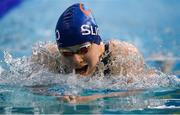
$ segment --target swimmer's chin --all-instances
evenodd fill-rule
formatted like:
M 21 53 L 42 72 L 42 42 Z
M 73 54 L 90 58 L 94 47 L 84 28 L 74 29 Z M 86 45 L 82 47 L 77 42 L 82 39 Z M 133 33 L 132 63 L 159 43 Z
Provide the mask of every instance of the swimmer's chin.
M 95 69 L 96 68 L 91 68 L 87 65 L 85 65 L 85 66 L 79 69 L 75 69 L 75 73 L 81 75 L 82 77 L 92 75 L 94 73 Z

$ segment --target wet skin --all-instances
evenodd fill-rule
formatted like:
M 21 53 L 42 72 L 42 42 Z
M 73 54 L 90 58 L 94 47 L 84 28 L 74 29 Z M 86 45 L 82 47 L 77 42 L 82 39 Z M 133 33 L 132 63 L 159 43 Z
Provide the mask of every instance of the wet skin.
M 97 63 L 99 62 L 101 54 L 102 55 L 104 51 L 104 44 L 100 44 L 100 45 L 92 43 L 91 44 L 88 48 L 87 46 L 87 52 L 74 53 L 70 55 L 63 55 L 63 50 L 66 49 L 70 50 L 69 52 L 73 50 L 75 46 L 60 49 L 60 52 L 62 55 L 63 56 L 62 59 L 65 65 L 68 65 L 74 69 L 76 74 L 79 74 L 83 76 L 86 76 L 91 74 L 95 71 Z
M 72 72 L 73 68 L 74 69 L 76 74 L 79 74 L 83 76 L 88 76 L 94 73 L 96 69 L 97 65 L 97 64 L 100 60 L 100 58 L 104 52 L 104 45 L 103 43 L 99 45 L 97 44 L 92 43 L 87 49 L 88 51 L 84 53 L 84 51 L 83 51 L 79 53 L 78 50 L 81 48 L 82 44 L 77 45 L 69 47 L 61 48 L 58 49 L 56 44 L 47 44 L 45 47 L 52 55 L 61 53 L 61 57 L 56 59 L 61 61 L 62 65 L 67 65 L 69 70 Z M 113 63 L 109 65 L 109 67 L 111 70 L 111 74 L 116 75 L 117 75 L 121 74 L 125 76 L 132 73 L 135 74 L 142 73 L 142 72 L 144 68 L 144 60 L 137 48 L 134 46 L 125 42 L 115 40 L 111 40 L 109 43 L 109 46 L 110 56 L 109 60 L 113 60 Z M 49 66 L 47 67 L 51 69 L 56 68 L 53 66 Z M 119 64 L 117 67 L 116 64 Z M 123 62 L 125 61 L 126 63 Z
M 71 66 L 76 72 L 76 74 L 81 74 L 79 75 L 86 76 L 91 75 L 95 71 L 97 64 L 99 61 L 101 56 L 104 52 L 104 44 L 97 45 L 97 44 L 92 43 L 88 49 L 89 50 L 85 53 L 77 53 L 80 48 L 80 47 L 73 46 L 64 48 L 57 48 L 57 45 L 53 44 L 49 44 L 45 46 L 52 55 L 60 52 L 62 55 L 61 59 L 63 63 L 63 64 Z M 57 94 L 47 94 L 49 95 L 57 97 L 58 100 L 63 100 L 70 103 L 82 103 L 95 100 L 98 99 L 108 97 L 114 97 L 129 96 L 129 94 L 119 92 L 121 93 L 114 93 L 106 95 L 98 95 L 84 96 L 80 96 L 66 95 L 62 96 Z M 115 41 L 110 41 L 109 44 L 109 48 L 112 49 L 118 49 L 116 50 L 112 50 L 111 55 L 117 56 L 113 53 L 117 53 L 118 55 L 122 55 L 121 57 L 125 59 L 128 59 L 128 56 L 132 57 L 133 56 L 139 55 L 139 54 L 138 50 L 134 46 L 124 43 L 120 44 Z M 64 55 L 63 51 L 64 52 L 73 52 L 73 55 L 66 53 L 69 55 Z M 140 63 L 140 67 L 144 64 L 142 59 L 142 63 Z M 118 52 L 115 51 L 120 51 L 120 53 Z M 119 67 L 115 68 L 118 69 L 119 69 Z M 124 69 L 128 69 L 130 68 L 126 68 Z M 130 62 L 127 63 L 131 63 L 131 60 Z M 134 66 L 132 66 L 133 69 Z M 136 71 L 136 70 L 137 69 L 133 70 Z M 80 46 L 82 45 L 77 45 Z

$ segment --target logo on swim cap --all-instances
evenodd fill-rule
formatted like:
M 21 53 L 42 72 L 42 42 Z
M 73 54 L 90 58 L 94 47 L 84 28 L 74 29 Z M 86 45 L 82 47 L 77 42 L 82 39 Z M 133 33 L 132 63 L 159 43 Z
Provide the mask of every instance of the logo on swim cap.
M 82 35 L 98 35 L 98 27 L 95 27 L 87 25 L 82 25 L 81 28 Z
M 60 35 L 59 30 L 56 30 L 56 40 L 58 41 L 60 39 Z
M 82 4 L 80 2 L 80 10 L 87 16 L 89 16 L 91 12 L 91 10 L 89 9 L 85 10 L 85 8 L 84 10 Z
M 98 34 L 98 26 L 91 12 L 84 4 L 78 3 L 76 4 L 75 4 L 66 9 L 60 17 L 57 23 L 55 31 L 56 36 L 56 40 L 58 47 L 67 47 L 76 45 L 81 44 L 87 42 L 89 42 L 93 43 L 100 44 L 101 40 L 100 36 Z

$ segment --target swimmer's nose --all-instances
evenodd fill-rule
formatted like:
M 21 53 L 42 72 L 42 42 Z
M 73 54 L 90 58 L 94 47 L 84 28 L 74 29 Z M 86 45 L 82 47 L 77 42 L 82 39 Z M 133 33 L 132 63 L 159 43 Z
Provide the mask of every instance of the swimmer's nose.
M 72 56 L 72 60 L 75 65 L 81 65 L 83 63 L 83 59 L 81 55 L 75 54 Z

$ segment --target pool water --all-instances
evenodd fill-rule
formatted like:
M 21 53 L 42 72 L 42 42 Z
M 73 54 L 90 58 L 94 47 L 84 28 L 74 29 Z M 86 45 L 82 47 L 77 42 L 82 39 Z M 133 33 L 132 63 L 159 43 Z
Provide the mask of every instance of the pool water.
M 146 91 L 139 95 L 121 98 L 106 98 L 86 103 L 78 104 L 79 105 L 65 103 L 56 100 L 56 98 L 49 96 L 34 95 L 27 90 L 26 88 L 10 86 L 5 86 L 1 85 L 0 102 L 1 104 L 0 109 L 0 113 L 4 113 L 8 114 L 13 113 L 19 113 L 40 114 L 44 114 L 75 113 L 94 113 L 99 114 L 103 113 L 107 114 L 114 113 L 137 113 L 135 114 L 142 113 L 154 113 L 159 114 L 157 113 L 164 114 L 162 113 L 171 114 L 179 114 L 179 93 L 180 93 L 178 88 L 170 88 L 162 89 L 164 88 L 155 89 L 151 89 Z M 95 93 L 104 93 L 108 91 L 108 90 L 103 89 L 105 90 L 98 91 L 92 90 L 84 91 L 85 93 L 88 92 L 92 94 Z M 58 85 L 54 86 L 48 87 L 50 88 L 54 88 L 59 86 L 56 86 Z
M 140 79 L 136 79 L 134 83 L 126 84 L 126 78 L 122 76 L 120 78 L 108 79 L 98 79 L 90 80 L 85 78 L 81 79 L 77 79 L 77 75 L 73 74 L 65 75 L 52 73 L 38 65 L 30 62 L 30 57 L 32 53 L 32 49 L 35 48 L 35 44 L 42 44 L 40 42 L 55 41 L 54 29 L 60 14 L 71 4 L 79 2 L 78 0 L 63 1 L 55 0 L 52 1 L 48 0 L 38 1 L 40 0 L 22 0 L 21 4 L 9 11 L 7 14 L 0 18 L 0 70 L 0 114 L 45 114 L 88 113 L 105 114 L 120 113 L 129 114 L 133 113 L 136 114 L 143 113 L 149 114 L 153 113 L 158 114 L 180 114 L 180 52 L 179 54 L 180 45 L 179 34 L 180 26 L 179 22 L 180 18 L 180 1 L 176 0 L 170 0 L 148 1 L 144 0 L 140 1 L 112 0 L 99 1 L 93 0 L 89 2 L 85 1 L 94 13 L 97 22 L 100 28 L 100 33 L 104 41 L 107 41 L 114 38 L 127 41 L 136 45 L 143 54 L 146 61 L 149 66 L 158 70 L 158 75 L 151 78 L 144 76 Z M 135 95 L 131 95 L 123 97 L 115 97 L 99 99 L 85 103 L 77 104 L 73 104 L 67 103 L 61 100 L 58 100 L 56 96 L 39 95 L 37 92 L 43 92 L 52 94 L 56 93 L 60 95 L 82 95 L 80 96 L 99 94 L 107 94 L 119 92 L 129 92 L 129 90 L 137 90 L 139 89 L 143 89 L 143 91 Z M 39 71 L 34 72 L 37 68 Z M 165 73 L 159 71 L 161 70 Z

